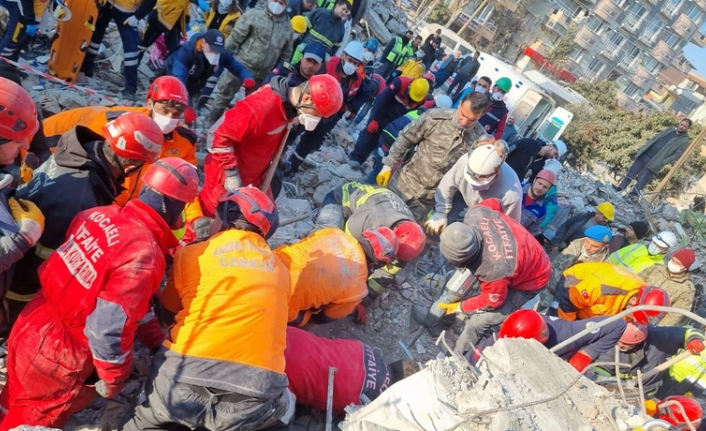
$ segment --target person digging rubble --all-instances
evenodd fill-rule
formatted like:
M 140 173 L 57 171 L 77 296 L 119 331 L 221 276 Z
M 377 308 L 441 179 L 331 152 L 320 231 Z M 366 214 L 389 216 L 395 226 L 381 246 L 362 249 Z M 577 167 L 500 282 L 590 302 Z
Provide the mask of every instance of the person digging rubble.
M 435 212 L 424 224 L 427 234 L 434 236 L 439 235 L 450 221 L 452 223 L 461 219 L 461 212 L 466 208 L 479 203 L 485 199 L 496 198 L 501 202 L 503 213 L 520 223 L 522 207 L 522 186 L 513 171 L 504 162 L 507 152 L 507 145 L 502 141 L 494 141 L 491 135 L 487 135 L 478 141 L 475 148 L 466 155 L 460 157 L 454 165 L 443 177 L 435 193 Z
M 277 229 L 279 218 L 274 202 L 264 193 L 253 187 L 241 187 L 222 197 L 217 206 L 210 239 L 177 250 L 167 284 L 162 294 L 166 320 L 174 321 L 167 339 L 155 356 L 144 394 L 146 400 L 136 407 L 134 415 L 123 427 L 123 431 L 137 431 L 149 429 L 174 429 L 178 427 L 230 430 L 259 429 L 287 425 L 294 415 L 295 397 L 287 388 L 288 382 L 285 372 L 285 352 L 288 302 L 290 298 L 290 277 L 286 267 L 271 250 L 266 241 Z
M 496 81 L 492 88 L 492 92 L 490 93 L 489 104 L 487 111 L 484 116 L 479 119 L 479 123 L 485 128 L 486 133 L 493 135 L 497 141 L 502 139 L 506 125 L 509 110 L 505 103 L 504 98 L 510 91 L 512 87 L 512 82 L 509 78 L 503 77 Z
M 292 62 L 297 62 L 301 54 L 302 50 L 307 44 L 316 42 L 320 43 L 326 48 L 327 56 L 334 55 L 341 45 L 346 37 L 346 22 L 349 18 L 351 11 L 353 0 L 336 0 L 331 7 L 322 7 L 321 5 L 315 10 L 306 15 L 307 29 L 297 50 L 293 53 Z
M 611 254 L 610 259 L 611 263 L 615 264 L 639 273 L 654 265 L 664 265 L 664 260 L 667 253 L 678 246 L 678 240 L 675 234 L 669 231 L 663 231 L 652 237 L 650 243 L 646 245 L 639 242 L 625 247 Z
M 0 56 L 16 62 L 18 61 L 21 51 L 27 47 L 37 33 L 39 24 L 41 21 L 46 9 L 50 2 L 38 0 L 0 0 L 0 5 L 7 10 L 8 14 L 4 35 L 0 41 Z
M 220 196 L 227 192 L 231 192 L 244 185 L 260 186 L 271 163 L 278 163 L 274 158 L 279 146 L 283 145 L 289 130 L 296 118 L 308 131 L 314 130 L 322 117 L 327 118 L 339 112 L 343 104 L 343 95 L 339 82 L 330 75 L 325 74 L 314 76 L 309 80 L 297 86 L 290 86 L 284 77 L 274 77 L 269 85 L 238 102 L 235 107 L 227 111 L 213 127 L 213 141 L 204 163 L 205 181 L 199 196 L 205 216 L 213 217 Z
M 66 240 L 66 234 L 75 216 L 84 210 L 111 204 L 123 192 L 125 179 L 138 174 L 145 163 L 153 163 L 160 154 L 164 138 L 161 129 L 152 119 L 142 114 L 130 112 L 123 114 L 105 125 L 102 136 L 83 126 L 77 126 L 61 136 L 54 154 L 34 172 L 32 180 L 17 189 L 16 198 L 33 201 L 50 220 L 32 251 L 17 263 L 17 271 L 24 276 L 14 278 L 6 294 L 10 304 L 12 322 L 41 286 L 37 268 Z
M 457 109 L 437 109 L 429 110 L 402 130 L 390 149 L 388 156 L 383 159 L 383 166 L 376 180 L 378 185 L 389 188 L 403 199 L 413 213 L 417 221 L 422 223 L 426 221 L 427 215 L 434 207 L 435 193 L 443 177 L 457 162 L 465 154 L 471 151 L 478 140 L 485 136 L 484 130 L 477 122 L 487 108 L 487 99 L 480 94 L 471 93 Z M 409 149 L 418 148 L 411 157 L 407 155 Z
M 191 127 L 195 124 L 197 117 L 195 108 L 200 110 L 208 102 L 222 72 L 226 69 L 232 75 L 238 76 L 246 89 L 254 88 L 256 83 L 247 68 L 226 51 L 224 44 L 224 37 L 220 31 L 211 29 L 203 33 L 196 33 L 173 54 L 169 56 L 165 62 L 162 75 L 170 75 L 179 79 L 185 86 L 190 96 L 189 106 L 184 113 L 184 122 Z
M 538 173 L 533 182 L 526 181 L 522 186 L 523 195 L 522 197 L 521 224 L 532 234 L 536 237 L 541 234 L 553 219 L 556 213 L 557 201 L 557 191 L 555 185 L 557 181 L 557 176 L 555 172 L 549 169 L 544 169 Z
M 521 138 L 513 141 L 510 147 L 511 152 L 507 159 L 507 163 L 516 173 L 519 179 L 523 182 L 528 172 L 532 172 L 529 181 L 533 181 L 535 176 L 543 169 L 546 161 L 552 159 L 557 159 L 561 160 L 567 151 L 566 144 L 560 140 L 555 140 L 548 144 L 536 139 L 528 138 Z
M 670 306 L 670 299 L 666 292 L 658 287 L 647 286 L 642 278 L 630 271 L 606 262 L 588 262 L 574 265 L 565 270 L 559 283 L 555 288 L 555 295 L 558 305 L 558 316 L 563 319 L 571 321 L 601 316 L 611 316 L 619 313 L 630 307 L 641 305 Z M 648 317 L 659 316 L 659 318 L 651 318 L 655 323 L 664 316 L 655 312 L 644 312 Z
M 363 44 L 357 41 L 351 41 L 345 47 L 340 57 L 332 57 L 326 62 L 325 73 L 336 79 L 340 84 L 343 95 L 343 102 L 338 112 L 323 120 L 313 130 L 304 132 L 300 137 L 299 142 L 286 163 L 285 175 L 290 175 L 297 172 L 307 155 L 319 149 L 325 137 L 343 117 L 347 110 L 354 116 L 366 100 L 362 83 L 365 76 L 357 70 L 363 65 Z
M 263 81 L 276 65 L 290 60 L 292 53 L 292 40 L 293 30 L 290 20 L 285 12 L 287 0 L 271 0 L 260 4 L 256 7 L 246 10 L 236 24 L 225 42 L 225 52 L 232 56 L 249 71 L 248 76 L 230 71 L 221 76 L 220 80 L 216 78 L 218 82 L 218 90 L 212 102 L 211 111 L 208 117 L 209 123 L 214 123 L 219 120 L 242 85 L 248 95 L 261 85 Z M 213 81 L 214 87 L 217 81 Z
M 394 79 L 375 99 L 371 108 L 366 128 L 360 132 L 353 151 L 350 155 L 349 166 L 354 169 L 359 170 L 377 144 L 382 130 L 391 122 L 403 115 L 418 108 L 424 104 L 429 88 L 428 80 L 422 78 L 416 79 L 402 76 Z
M 382 227 L 392 229 L 400 245 L 396 255 L 397 262 L 393 265 L 389 262 L 385 262 L 385 266 L 375 270 L 367 280 L 368 295 L 356 309 L 356 316 L 359 322 L 364 323 L 366 319 L 366 309 L 394 280 L 395 275 L 409 262 L 414 260 L 423 252 L 426 239 L 423 229 L 414 220 L 414 216 L 406 205 L 397 195 L 382 187 L 354 182 L 350 182 L 326 194 L 316 221 L 316 226 L 331 226 L 343 229 L 360 243 L 366 242 L 365 232 Z
M 181 215 L 186 204 L 195 198 L 198 186 L 198 175 L 195 167 L 179 158 L 165 158 L 152 165 L 143 178 L 144 184 L 138 198 L 121 207 L 109 205 L 80 212 L 69 227 L 65 242 L 49 258 L 39 271 L 42 289 L 26 307 L 12 331 L 8 342 L 7 383 L 0 396 L 3 415 L 0 429 L 5 431 L 27 423 L 61 429 L 72 414 L 86 407 L 96 395 L 106 398 L 113 398 L 120 394 L 132 370 L 133 342 L 138 326 L 148 310 L 150 297 L 158 292 L 165 270 L 165 254 L 178 244 L 172 232 L 182 222 Z M 164 336 L 158 327 L 159 336 L 152 338 L 158 347 Z M 90 378 L 96 372 L 98 381 Z
M 385 365 L 382 349 L 373 347 L 358 340 L 348 339 L 331 339 L 320 337 L 300 329 L 292 327 L 287 327 L 287 346 L 285 351 L 286 365 L 286 372 L 289 382 L 289 389 L 296 395 L 297 404 L 309 406 L 325 412 L 327 405 L 327 397 L 329 367 L 336 367 L 332 404 L 334 414 L 344 414 L 348 404 L 360 406 L 374 400 L 391 385 L 416 373 L 420 368 L 415 361 L 403 359 Z
M 666 361 L 670 357 L 676 355 L 682 349 L 686 349 L 694 355 L 700 355 L 704 350 L 704 344 L 705 338 L 702 330 L 683 327 L 666 327 L 642 324 L 635 322 L 629 322 L 626 331 L 617 343 L 618 352 L 609 351 L 596 358 L 596 362 L 618 362 L 620 376 L 616 376 L 616 367 L 592 367 L 597 374 L 607 376 L 613 376 L 628 380 L 636 379 L 638 371 L 644 375 Z M 644 393 L 648 396 L 653 396 L 662 384 L 663 377 L 667 374 L 667 369 L 643 380 Z M 625 367 L 620 364 L 630 365 Z
M 497 338 L 516 338 L 535 339 L 550 349 L 579 333 L 607 319 L 606 317 L 599 317 L 578 321 L 568 321 L 552 316 L 544 316 L 531 309 L 524 309 L 512 312 L 501 325 L 497 334 Z M 601 355 L 613 349 L 628 327 L 626 320 L 618 319 L 582 337 L 559 350 L 555 354 L 565 360 L 578 371 L 582 371 Z M 475 350 L 469 351 L 466 357 L 474 366 L 480 358 L 481 351 L 495 344 L 495 339 L 492 335 L 482 340 Z
M 292 294 L 289 302 L 288 325 L 302 327 L 312 320 L 318 323 L 327 323 L 344 318 L 355 311 L 359 319 L 365 322 L 365 314 L 360 315 L 359 306 L 368 293 L 366 281 L 370 270 L 386 265 L 395 260 L 399 247 L 397 236 L 392 229 L 382 226 L 362 231 L 361 241 L 337 228 L 323 228 L 296 243 L 279 247 L 273 252 L 287 268 L 291 278 Z
M 636 244 L 647 236 L 649 229 L 648 224 L 643 221 L 636 221 L 631 223 L 626 227 L 618 229 L 618 234 L 614 236 L 609 248 L 609 251 L 611 255 L 621 249 L 630 245 Z M 617 264 L 617 261 L 612 261 L 612 263 Z
M 666 265 L 653 265 L 638 274 L 650 285 L 659 287 L 666 291 L 670 298 L 672 307 L 691 311 L 693 306 L 696 292 L 695 287 L 688 274 L 690 268 L 696 260 L 696 256 L 693 250 L 688 248 L 684 248 L 673 253 L 671 258 Z M 668 313 L 659 323 L 660 326 L 678 326 L 683 318 L 682 314 L 674 313 Z
M 608 226 L 610 222 L 615 219 L 615 207 L 609 202 L 603 202 L 596 206 L 596 211 L 589 211 L 577 214 L 565 221 L 557 231 L 552 241 L 554 251 L 560 251 L 567 247 L 571 242 L 582 237 L 583 233 L 587 228 L 598 225 L 603 226 Z
M 478 295 L 456 303 L 440 303 L 439 307 L 446 310 L 446 314 L 463 313 L 469 314 L 464 329 L 453 350 L 463 354 L 484 337 L 491 328 L 503 322 L 508 315 L 536 296 L 546 286 L 551 274 L 551 264 L 544 250 L 518 222 L 503 213 L 500 203 L 497 199 L 488 199 L 468 209 L 463 222 L 453 223 L 441 232 L 440 241 L 440 249 L 445 258 L 457 268 L 468 268 L 480 282 L 480 291 Z
M 302 57 L 299 63 L 291 64 L 285 62 L 281 67 L 273 69 L 272 73 L 265 78 L 262 85 L 269 84 L 273 76 L 282 76 L 287 78 L 289 86 L 296 86 L 308 80 L 314 75 L 322 73 L 321 70 L 324 63 L 325 55 L 325 48 L 320 44 L 315 42 L 307 45 L 304 49 Z

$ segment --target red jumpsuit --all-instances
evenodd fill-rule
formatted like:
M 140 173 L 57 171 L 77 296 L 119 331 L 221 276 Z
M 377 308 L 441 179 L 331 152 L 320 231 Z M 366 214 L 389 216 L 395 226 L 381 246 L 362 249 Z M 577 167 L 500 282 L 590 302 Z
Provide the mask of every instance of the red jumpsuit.
M 287 131 L 287 126 L 290 122 L 285 105 L 286 96 L 280 89 L 273 90 L 269 84 L 237 103 L 235 107 L 224 114 L 223 121 L 214 132 L 213 144 L 204 162 L 205 181 L 200 193 L 200 198 L 204 215 L 213 217 L 219 199 L 226 191 L 224 187 L 225 177 L 224 170 L 238 168 L 240 177 L 244 186 L 251 185 L 258 187 L 263 179 L 277 149 Z
M 109 383 L 120 383 L 130 375 L 134 337 L 139 322 L 145 316 L 150 298 L 158 289 L 165 271 L 165 252 L 178 243 L 164 220 L 152 209 L 140 201 L 134 200 L 121 207 L 111 205 L 83 211 L 76 216 L 68 230 L 66 242 L 59 247 L 39 269 L 42 289 L 23 311 L 11 332 L 8 342 L 9 351 L 7 362 L 8 381 L 0 397 L 0 402 L 5 413 L 0 429 L 4 431 L 23 424 L 62 428 L 71 414 L 85 407 L 95 394 L 84 382 L 95 370 L 99 378 Z

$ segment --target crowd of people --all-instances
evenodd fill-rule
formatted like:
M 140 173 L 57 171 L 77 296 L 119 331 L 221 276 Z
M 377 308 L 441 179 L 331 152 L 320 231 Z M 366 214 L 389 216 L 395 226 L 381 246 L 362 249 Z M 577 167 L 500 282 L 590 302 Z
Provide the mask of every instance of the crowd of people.
M 477 281 L 478 288 L 459 300 L 436 304 L 447 316 L 462 313 L 469 315 L 454 349 L 473 362 L 497 336 L 533 338 L 551 348 L 591 325 L 638 305 L 660 305 L 691 311 L 696 291 L 689 272 L 698 266 L 697 255 L 669 231 L 650 233 L 647 221 L 636 220 L 625 226 L 613 226 L 616 209 L 609 201 L 573 215 L 559 201 L 558 181 L 567 147 L 561 140 L 546 143 L 518 131 L 504 101 L 514 85 L 508 77 L 478 76 L 479 54 L 444 53 L 439 31 L 423 40 L 410 31 L 394 37 L 383 49 L 376 39 L 343 43 L 360 14 L 360 2 L 345 0 L 274 0 L 253 4 L 198 1 L 200 8 L 208 11 L 208 30 L 178 45 L 188 3 L 168 16 L 160 1 L 129 5 L 109 1 L 101 8 L 97 25 L 117 22 L 125 49 L 126 96 L 133 97 L 137 88 L 133 74 L 145 50 L 163 34 L 171 54 L 148 90 L 144 106 L 88 107 L 65 111 L 43 120 L 13 67 L 0 67 L 0 150 L 2 298 L 0 336 L 7 344 L 7 382 L 0 396 L 0 431 L 26 424 L 60 428 L 97 396 L 111 398 L 120 394 L 131 372 L 135 337 L 152 352 L 152 365 L 137 407 L 124 418 L 122 429 L 268 429 L 290 423 L 297 404 L 325 409 L 329 366 L 339 370 L 333 396 L 334 411 L 373 400 L 386 388 L 420 369 L 413 360 L 386 362 L 381 349 L 355 340 L 327 340 L 306 332 L 306 324 L 346 319 L 365 325 L 375 300 L 437 243 L 445 260 Z M 682 314 L 644 311 L 613 322 L 557 352 L 579 371 L 606 360 L 630 365 L 619 377 L 635 379 L 684 349 L 694 355 L 645 382 L 645 391 L 662 415 L 684 430 L 683 419 L 661 400 L 706 391 L 703 370 L 704 330 L 687 326 Z M 271 250 L 267 241 L 280 226 L 276 201 L 284 176 L 293 175 L 337 124 L 345 126 L 365 120 L 347 164 L 361 175 L 326 194 L 310 235 Z M 622 190 L 637 177 L 636 193 L 680 151 L 691 123 L 686 119 L 648 142 L 618 188 Z M 14 58 L 33 34 L 34 18 L 22 7 L 9 10 L 20 40 L 4 38 L 2 55 Z M 201 183 L 196 166 L 197 135 L 190 128 L 209 104 L 212 123 Z M 432 332 L 451 323 L 417 307 L 411 314 Z M 90 75 L 104 29 L 96 29 L 83 70 Z M 135 31 L 143 17 L 149 25 L 140 39 Z M 229 107 L 241 85 L 247 96 Z M 450 80 L 447 94 L 432 93 Z M 701 410 L 689 419 L 698 424 Z M 615 375 L 615 368 L 595 371 Z

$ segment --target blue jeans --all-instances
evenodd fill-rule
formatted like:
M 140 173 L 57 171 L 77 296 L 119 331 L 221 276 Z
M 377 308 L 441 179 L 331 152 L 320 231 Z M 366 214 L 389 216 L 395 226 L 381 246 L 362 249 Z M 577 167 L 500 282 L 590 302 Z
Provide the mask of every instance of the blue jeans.
M 17 61 L 20 53 L 31 41 L 32 37 L 27 35 L 26 31 L 27 23 L 23 23 L 19 8 L 18 3 L 5 0 L 0 0 L 0 4 L 8 10 L 9 16 L 4 36 L 0 42 L 0 56 L 13 61 Z

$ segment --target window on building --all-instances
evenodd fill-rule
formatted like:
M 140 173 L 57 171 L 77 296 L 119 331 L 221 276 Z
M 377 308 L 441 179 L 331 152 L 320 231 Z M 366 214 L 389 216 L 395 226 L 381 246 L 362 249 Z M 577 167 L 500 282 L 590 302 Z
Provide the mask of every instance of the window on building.
M 654 17 L 648 24 L 640 38 L 642 40 L 650 45 L 654 44 L 656 41 L 660 32 L 661 32 L 666 25 L 666 21 L 660 18 Z
M 586 26 L 595 33 L 599 33 L 599 32 L 602 28 L 604 25 L 603 21 L 598 18 L 594 16 L 588 19 L 586 23 Z
M 626 0 L 611 0 L 612 2 L 618 6 L 622 7 L 626 2 Z
M 698 7 L 694 1 L 688 4 L 687 9 L 685 13 L 689 18 L 693 22 L 697 25 L 699 25 L 701 21 L 701 17 L 704 15 L 699 6 Z
M 633 97 L 641 90 L 639 87 L 632 83 L 630 83 L 623 91 L 626 95 L 632 98 Z
M 598 73 L 603 69 L 604 65 L 604 64 L 601 60 L 597 59 L 593 59 L 589 64 L 588 66 L 588 70 L 597 74 Z
M 662 67 L 661 63 L 654 58 L 650 58 L 645 61 L 644 66 L 647 71 L 654 75 L 660 74 L 658 73 L 661 72 Z
M 674 33 L 670 33 L 669 35 L 663 38 L 664 43 L 673 48 L 676 48 L 680 41 L 681 37 Z
M 625 39 L 625 35 L 619 32 L 613 31 L 610 36 L 608 40 L 609 44 L 611 44 L 619 47 L 623 42 Z
M 628 11 L 628 15 L 623 22 L 623 26 L 633 31 L 638 29 L 644 19 L 646 15 L 647 9 L 639 3 L 635 3 Z
M 669 16 L 675 16 L 679 11 L 681 7 L 682 3 L 683 0 L 666 0 L 666 1 L 662 8 L 662 11 Z
M 578 63 L 582 60 L 584 50 L 582 48 L 578 47 L 569 55 L 570 59 L 577 63 Z
M 484 23 L 488 22 L 494 11 L 494 6 L 488 5 L 486 3 L 486 5 L 481 11 L 473 20 L 480 23 Z

